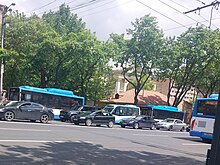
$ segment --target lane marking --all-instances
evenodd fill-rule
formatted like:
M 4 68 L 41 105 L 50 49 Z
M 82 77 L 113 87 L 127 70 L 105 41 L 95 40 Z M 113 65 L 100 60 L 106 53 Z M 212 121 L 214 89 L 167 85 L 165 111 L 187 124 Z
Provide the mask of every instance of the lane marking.
M 39 132 L 48 132 L 52 130 L 46 130 L 32 129 L 23 129 L 9 128 L 0 128 L 0 130 L 14 131 L 26 131 Z
M 70 141 L 66 140 L 67 141 L 59 140 L 0 140 L 0 143 L 5 143 L 3 142 L 8 143 L 6 142 L 15 143 L 63 143 L 67 142 L 78 143 L 94 143 L 91 141 L 84 141 L 78 140 L 74 141 L 68 140 Z
M 187 146 L 208 146 L 212 144 L 200 143 L 182 143 L 182 145 Z
M 17 143 L 48 143 L 53 142 L 62 143 L 66 141 L 55 141 L 51 140 L 53 141 L 43 140 L 0 140 L 0 143 L 4 142 L 8 142 L 12 143 L 10 142 Z
M 162 137 L 168 137 L 168 135 L 159 135 L 153 134 L 155 135 L 149 134 L 132 134 L 135 136 L 147 136 L 152 137 L 150 136 L 155 137 L 153 136 Z

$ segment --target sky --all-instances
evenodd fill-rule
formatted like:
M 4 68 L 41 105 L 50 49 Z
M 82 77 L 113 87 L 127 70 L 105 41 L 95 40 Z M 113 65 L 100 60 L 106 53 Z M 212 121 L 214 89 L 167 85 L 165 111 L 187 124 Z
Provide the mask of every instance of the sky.
M 216 6 L 212 12 L 212 7 L 208 7 L 199 11 L 186 14 L 182 13 L 190 10 L 210 4 L 214 0 L 1 0 L 0 4 L 9 6 L 12 2 L 13 3 L 17 4 L 10 9 L 17 10 L 20 12 L 24 12 L 27 16 L 29 16 L 34 13 L 40 16 L 45 12 L 58 10 L 60 5 L 64 3 L 68 5 L 73 13 L 78 15 L 86 24 L 86 27 L 92 31 L 90 32 L 95 32 L 97 37 L 101 40 L 106 40 L 109 38 L 109 34 L 114 33 L 120 34 L 125 33 L 126 35 L 126 29 L 132 28 L 131 22 L 134 22 L 136 18 L 140 18 L 148 14 L 155 17 L 158 23 L 159 28 L 164 31 L 165 36 L 178 36 L 185 31 L 191 26 L 194 27 L 198 24 L 203 24 L 208 27 L 211 25 L 212 30 L 220 27 L 220 6 L 218 11 Z

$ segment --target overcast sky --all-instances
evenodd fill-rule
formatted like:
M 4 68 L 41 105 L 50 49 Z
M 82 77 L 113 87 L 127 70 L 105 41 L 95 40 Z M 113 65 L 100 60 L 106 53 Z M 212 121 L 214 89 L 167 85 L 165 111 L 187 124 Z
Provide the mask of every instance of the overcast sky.
M 29 15 L 34 12 L 40 16 L 41 14 L 50 10 L 56 11 L 60 5 L 64 3 L 68 4 L 71 9 L 73 13 L 75 13 L 86 22 L 87 28 L 96 33 L 97 37 L 102 40 L 107 40 L 110 33 L 118 33 L 116 34 L 126 33 L 126 29 L 131 28 L 131 24 L 136 18 L 140 18 L 147 14 L 156 17 L 159 26 L 164 32 L 166 36 L 179 35 L 187 29 L 187 27 L 194 26 L 199 22 L 200 22 L 208 27 L 210 23 L 211 13 L 212 7 L 209 7 L 197 12 L 198 13 L 193 12 L 188 14 L 181 14 L 183 12 L 203 6 L 202 2 L 207 5 L 211 3 L 211 0 L 1 0 L 1 4 L 9 6 L 12 3 L 16 3 L 16 5 L 11 7 L 14 10 L 18 10 L 19 12 L 23 12 Z M 220 7 L 217 11 L 214 7 L 212 17 L 211 28 L 215 29 L 220 27 Z

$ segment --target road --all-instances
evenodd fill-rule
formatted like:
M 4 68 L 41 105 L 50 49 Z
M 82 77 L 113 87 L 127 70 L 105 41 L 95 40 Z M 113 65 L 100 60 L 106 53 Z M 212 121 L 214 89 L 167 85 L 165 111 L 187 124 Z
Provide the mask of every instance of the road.
M 15 121 L 17 122 L 12 122 L 0 121 L 0 165 L 28 165 L 32 164 L 37 165 L 41 164 L 44 165 L 143 165 L 203 165 L 205 164 L 207 148 L 210 148 L 210 144 L 204 143 L 198 138 L 189 137 L 188 132 L 174 132 L 144 129 L 142 130 L 136 130 L 128 128 L 120 128 L 118 125 L 113 128 L 91 126 L 91 127 L 73 125 L 70 123 L 64 123 L 57 121 L 52 121 L 48 124 L 25 122 Z

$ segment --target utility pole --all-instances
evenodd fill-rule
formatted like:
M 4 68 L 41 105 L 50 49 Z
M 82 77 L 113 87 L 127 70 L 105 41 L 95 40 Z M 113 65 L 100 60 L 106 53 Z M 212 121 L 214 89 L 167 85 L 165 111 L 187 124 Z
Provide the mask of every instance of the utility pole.
M 5 33 L 5 17 L 7 13 L 7 12 L 11 10 L 10 7 L 10 6 L 14 6 L 15 4 L 16 3 L 10 3 L 12 4 L 8 6 L 4 5 L 1 5 L 0 3 L 0 7 L 1 21 L 1 48 L 4 49 L 4 45 Z M 3 86 L 3 82 L 4 66 L 4 62 L 3 58 L 1 59 L 0 60 L 0 102 L 2 102 Z
M 220 165 L 220 88 L 219 90 L 218 103 L 217 108 L 215 121 L 214 128 L 213 137 L 212 142 L 211 149 L 208 149 L 206 163 L 206 165 Z M 183 13 L 185 14 L 197 11 L 201 11 L 199 10 L 212 6 L 212 8 L 214 7 L 218 8 L 219 4 L 220 6 L 220 1 L 213 1 L 211 4 L 202 6 L 192 10 Z M 210 21 L 211 23 L 211 18 Z

